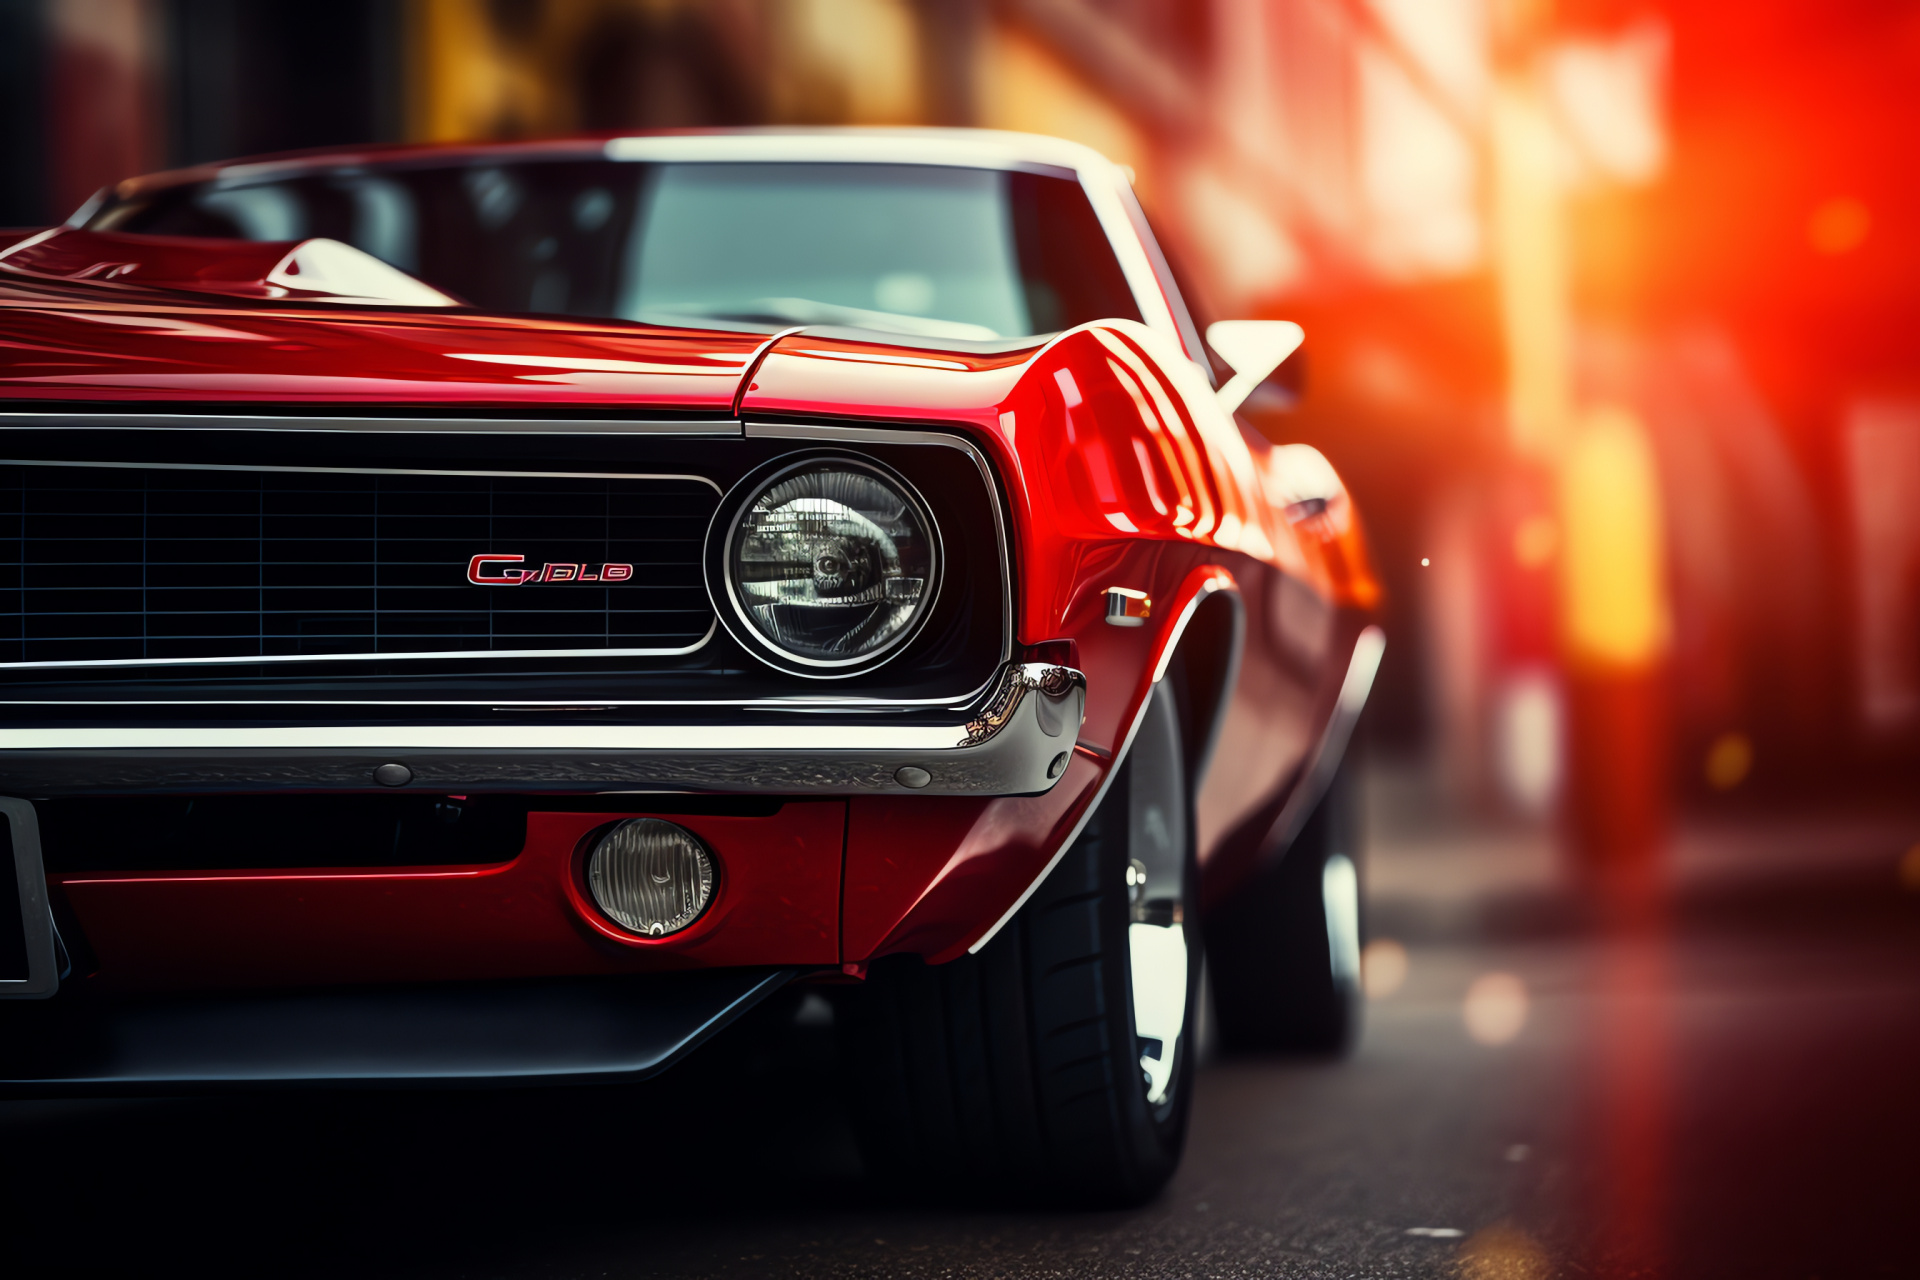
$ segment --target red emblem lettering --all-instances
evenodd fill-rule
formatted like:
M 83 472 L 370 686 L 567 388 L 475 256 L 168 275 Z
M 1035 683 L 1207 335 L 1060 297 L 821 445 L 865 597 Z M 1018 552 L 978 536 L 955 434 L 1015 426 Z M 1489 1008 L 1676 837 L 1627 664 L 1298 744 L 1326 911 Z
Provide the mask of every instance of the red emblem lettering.
M 519 586 L 531 583 L 596 582 L 625 582 L 632 579 L 635 567 L 629 563 L 609 563 L 600 565 L 598 574 L 588 572 L 588 565 L 580 563 L 549 563 L 537 568 L 508 568 L 503 566 L 523 564 L 526 559 L 523 555 L 486 553 L 473 556 L 468 565 L 467 578 L 472 584 L 488 586 Z
M 507 569 L 497 574 L 483 572 L 490 566 L 521 563 L 525 560 L 522 555 L 480 554 L 471 558 L 467 573 L 468 580 L 475 585 L 500 586 L 520 586 L 532 576 L 535 571 L 523 569 Z

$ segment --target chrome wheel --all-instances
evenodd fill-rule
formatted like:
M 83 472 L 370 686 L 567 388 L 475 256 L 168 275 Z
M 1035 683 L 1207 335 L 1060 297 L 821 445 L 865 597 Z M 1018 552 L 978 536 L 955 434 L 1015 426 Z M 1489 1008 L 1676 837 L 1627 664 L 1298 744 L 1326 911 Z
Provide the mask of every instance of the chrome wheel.
M 1190 836 L 1185 768 L 1180 751 L 1179 723 L 1173 694 L 1164 684 L 1156 687 L 1128 757 L 1130 769 L 1127 884 L 1129 908 L 1128 940 L 1134 1033 L 1147 1102 L 1157 1109 L 1167 1105 L 1177 1077 L 1175 1066 L 1185 1046 L 1189 988 L 1189 949 L 1186 906 Z

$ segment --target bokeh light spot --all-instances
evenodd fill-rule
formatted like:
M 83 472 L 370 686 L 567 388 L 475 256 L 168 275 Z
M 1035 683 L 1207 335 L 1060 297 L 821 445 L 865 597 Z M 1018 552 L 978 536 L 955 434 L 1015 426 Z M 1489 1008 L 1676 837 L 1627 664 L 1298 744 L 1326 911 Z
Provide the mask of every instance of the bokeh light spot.
M 1368 943 L 1362 952 L 1361 961 L 1362 985 L 1368 999 L 1381 999 L 1396 993 L 1405 982 L 1409 967 L 1408 953 L 1402 944 L 1390 938 L 1379 938 Z
M 1745 780 L 1751 770 L 1754 760 L 1754 750 L 1751 740 L 1743 733 L 1731 730 L 1716 737 L 1710 745 L 1704 759 L 1704 776 L 1709 785 L 1720 791 L 1732 790 Z
M 1523 520 L 1515 529 L 1513 537 L 1513 553 L 1516 561 L 1522 568 L 1537 569 L 1544 567 L 1551 561 L 1558 545 L 1558 529 L 1554 522 L 1546 516 L 1536 515 Z
M 1525 1233 L 1505 1224 L 1497 1224 L 1476 1233 L 1461 1246 L 1458 1258 L 1459 1274 L 1467 1280 L 1535 1280 L 1548 1274 L 1548 1259 L 1543 1249 Z
M 1920 843 L 1916 843 L 1905 851 L 1899 862 L 1897 874 L 1902 887 L 1909 891 L 1920 892 Z
M 1494 972 L 1481 975 L 1470 986 L 1463 1003 L 1463 1018 L 1469 1035 L 1477 1042 L 1489 1045 L 1505 1044 L 1515 1038 L 1525 1025 L 1529 1010 L 1529 999 L 1525 985 L 1519 977 L 1508 973 Z
M 1809 242 L 1817 252 L 1829 255 L 1840 255 L 1858 248 L 1866 239 L 1871 228 L 1871 212 L 1863 202 L 1851 197 L 1835 197 L 1824 202 L 1815 209 L 1809 220 L 1807 230 Z

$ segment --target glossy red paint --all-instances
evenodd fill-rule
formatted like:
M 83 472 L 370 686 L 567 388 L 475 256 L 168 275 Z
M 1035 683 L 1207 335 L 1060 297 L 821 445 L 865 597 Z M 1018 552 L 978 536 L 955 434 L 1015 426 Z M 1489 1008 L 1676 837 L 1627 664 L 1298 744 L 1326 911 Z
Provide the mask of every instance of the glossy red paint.
M 1221 721 L 1221 745 L 1197 804 L 1205 898 L 1217 901 L 1250 866 L 1334 703 L 1359 615 L 1380 598 L 1356 512 L 1343 489 L 1320 509 L 1295 505 L 1303 475 L 1319 459 L 1275 447 L 1212 410 L 1211 394 L 1179 351 L 1140 327 L 1105 323 L 1068 334 L 1034 353 L 998 401 L 1008 366 L 990 362 L 894 364 L 886 376 L 903 402 L 947 407 L 946 420 L 961 418 L 995 458 L 1007 486 L 1021 559 L 1020 636 L 1027 643 L 1073 638 L 1092 691 L 1080 740 L 1088 747 L 1045 807 L 1021 800 L 945 803 L 910 844 L 901 841 L 911 817 L 882 800 L 852 802 L 845 944 L 850 958 L 902 949 L 947 959 L 977 939 L 981 921 L 997 920 L 1048 863 L 1034 849 L 1055 849 L 1084 811 L 1130 727 L 1191 600 L 1223 585 L 1244 598 L 1241 675 Z M 788 413 L 853 413 L 844 399 L 832 408 L 820 363 L 827 345 L 815 340 L 808 363 L 770 358 L 745 403 Z M 1141 629 L 1105 626 L 1104 592 L 1114 585 L 1144 592 L 1152 599 L 1152 620 Z M 863 352 L 848 343 L 837 356 L 858 363 Z M 1071 784 L 1084 788 L 1069 805 L 1056 802 Z M 1044 831 L 1033 845 L 1006 833 Z
M 917 953 L 934 964 L 954 959 L 979 939 L 1041 874 L 1094 797 L 1107 765 L 1077 751 L 1055 790 L 1038 797 L 967 798 L 859 797 L 849 802 L 845 948 L 851 962 L 899 952 Z
M 1199 372 L 1171 344 L 1139 325 L 1099 324 L 1069 333 L 1041 348 L 981 358 L 819 339 L 783 340 L 764 360 L 743 397 L 742 415 L 883 417 L 962 427 L 991 454 L 1006 486 L 1019 555 L 1019 637 L 1025 644 L 1073 639 L 1091 689 L 1079 753 L 1056 790 L 1043 797 L 987 800 L 856 797 L 850 807 L 843 944 L 850 961 L 906 950 L 938 962 L 960 954 L 1009 909 L 1045 869 L 1102 784 L 1194 602 L 1215 590 L 1245 595 L 1243 680 L 1224 711 L 1224 727 L 1239 754 L 1201 791 L 1201 862 L 1218 881 L 1242 872 L 1331 709 L 1352 631 L 1323 636 L 1314 653 L 1285 645 L 1303 610 L 1331 618 L 1378 602 L 1361 531 L 1344 492 L 1309 518 L 1294 519 L 1276 497 L 1298 481 L 1288 467 L 1297 461 L 1218 412 Z M 1144 592 L 1152 601 L 1149 625 L 1132 629 L 1106 625 L 1105 592 L 1113 586 Z M 859 367 L 864 391 L 849 397 L 847 366 Z
M 799 334 L 777 341 L 756 369 L 741 401 L 742 414 L 820 416 L 823 411 L 837 417 L 853 416 L 912 421 L 964 422 L 985 428 L 995 422 L 1010 392 L 1026 375 L 1036 347 L 986 356 Z
M 1313 458 L 1273 447 L 1220 410 L 1204 375 L 1168 337 L 1137 323 L 1105 322 L 999 352 L 957 352 L 802 333 L 763 348 L 759 335 L 660 329 L 630 324 L 199 297 L 134 283 L 13 270 L 0 257 L 0 404 L 55 401 L 503 408 L 548 415 L 578 408 L 959 429 L 986 452 L 1002 484 L 1012 528 L 1019 642 L 1072 641 L 1088 681 L 1087 717 L 1066 776 L 1046 796 L 969 799 L 903 795 L 786 806 L 776 819 L 677 818 L 721 853 L 724 885 L 717 905 L 686 933 L 659 942 L 629 938 L 596 917 L 577 880 L 580 838 L 612 815 L 534 814 L 526 853 L 503 866 L 364 872 L 62 877 L 61 885 L 102 961 L 102 979 L 124 985 L 266 984 L 584 973 L 720 964 L 857 964 L 897 950 L 946 961 L 979 940 L 1043 872 L 1098 794 L 1194 601 L 1221 590 L 1241 599 L 1242 675 L 1225 710 L 1220 758 L 1199 798 L 1200 852 L 1212 895 L 1259 832 L 1310 751 L 1343 672 L 1353 616 L 1378 602 L 1360 525 L 1344 490 L 1315 506 L 1294 499 Z M 1151 599 L 1146 626 L 1109 626 L 1105 592 L 1114 586 Z M 156 279 L 166 245 L 149 246 Z
M 15 273 L 68 280 L 118 281 L 151 289 L 172 289 L 258 299 L 309 298 L 312 293 L 269 284 L 268 277 L 299 242 L 269 242 L 104 233 L 62 227 L 52 229 L 6 250 L 0 264 Z
M 142 876 L 73 873 L 50 878 L 68 901 L 100 963 L 99 982 L 108 987 L 140 989 L 474 979 L 628 972 L 748 965 L 836 965 L 839 961 L 838 920 L 845 803 L 791 802 L 769 817 L 662 814 L 704 840 L 721 868 L 716 898 L 705 914 L 683 932 L 659 940 L 631 936 L 600 917 L 585 894 L 580 866 L 590 834 L 633 813 L 532 813 L 525 850 L 512 862 L 480 867 L 196 873 L 188 871 Z
M 1150 542 L 1186 543 L 1245 555 L 1276 568 L 1304 570 L 1308 562 L 1297 537 L 1263 498 L 1258 465 L 1243 434 L 1215 403 L 1204 378 L 1171 341 L 1139 324 L 1115 321 L 1081 327 L 1039 348 L 983 358 L 815 338 L 781 340 L 762 361 L 742 399 L 741 415 L 858 417 L 965 425 L 986 446 L 1001 470 L 1022 555 L 1019 635 L 1034 644 L 1058 633 L 1076 594 L 1085 589 L 1081 565 L 1100 560 L 1100 549 Z
M 900 951 L 919 953 L 935 963 L 954 958 L 978 942 L 1047 869 L 1105 783 L 1194 604 L 1211 593 L 1239 591 L 1231 574 L 1216 564 L 1195 564 L 1192 548 L 1136 545 L 1136 564 L 1119 557 L 1113 567 L 1137 571 L 1133 581 L 1165 583 L 1163 622 L 1158 628 L 1122 628 L 1105 625 L 1103 595 L 1086 591 L 1068 626 L 1092 685 L 1102 680 L 1108 697 L 1089 701 L 1089 715 L 1067 773 L 1053 791 L 1039 797 L 963 798 L 857 797 L 850 801 L 843 948 L 852 961 Z M 1264 785 L 1271 792 L 1285 782 L 1286 755 L 1268 763 Z
M 109 282 L 69 282 L 9 272 L 0 259 L 0 402 L 30 400 L 214 404 L 379 405 L 516 408 L 544 415 L 574 407 L 728 415 L 744 369 L 764 340 L 757 335 L 650 329 L 632 325 L 349 306 L 217 300 Z

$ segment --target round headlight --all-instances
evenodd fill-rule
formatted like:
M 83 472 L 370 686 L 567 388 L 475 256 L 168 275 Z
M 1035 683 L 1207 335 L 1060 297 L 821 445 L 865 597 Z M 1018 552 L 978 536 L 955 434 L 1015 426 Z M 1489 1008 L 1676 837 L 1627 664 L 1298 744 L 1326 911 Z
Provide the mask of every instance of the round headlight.
M 634 933 L 658 937 L 681 930 L 698 918 L 713 898 L 714 864 L 711 855 L 692 834 L 674 824 L 650 817 L 622 821 L 603 836 L 591 853 L 587 867 L 587 883 L 594 901 L 610 919 Z
M 904 484 L 858 462 L 827 458 L 801 465 L 775 476 L 738 510 L 723 552 L 727 588 L 737 617 L 767 648 L 803 667 L 838 668 L 866 664 L 909 637 L 931 606 L 936 589 L 938 551 L 932 522 Z

